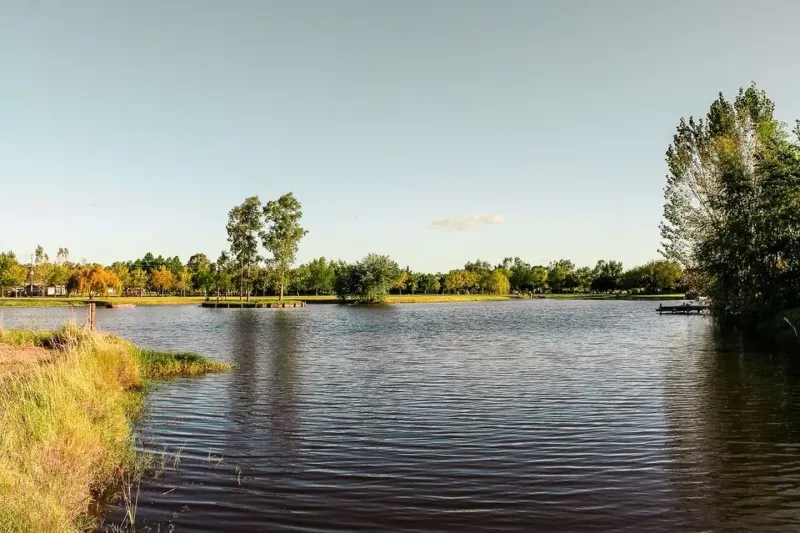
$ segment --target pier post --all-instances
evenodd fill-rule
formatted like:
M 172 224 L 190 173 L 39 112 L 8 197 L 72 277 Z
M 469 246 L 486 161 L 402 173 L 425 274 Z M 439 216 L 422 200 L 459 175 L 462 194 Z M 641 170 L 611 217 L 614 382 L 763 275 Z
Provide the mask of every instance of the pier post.
M 96 304 L 93 302 L 89 302 L 89 330 L 94 331 L 96 327 Z

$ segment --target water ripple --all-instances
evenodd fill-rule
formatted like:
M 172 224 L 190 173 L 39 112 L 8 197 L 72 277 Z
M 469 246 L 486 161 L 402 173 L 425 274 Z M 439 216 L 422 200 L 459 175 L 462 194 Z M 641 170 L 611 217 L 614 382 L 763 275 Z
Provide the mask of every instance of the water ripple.
M 181 453 L 180 465 L 141 485 L 137 529 L 175 526 L 177 531 L 637 531 L 796 531 L 800 522 L 800 369 L 797 361 L 722 337 L 702 317 L 658 317 L 652 303 L 531 301 L 453 305 L 413 305 L 374 309 L 324 306 L 295 310 L 205 310 L 192 307 L 135 309 L 127 313 L 98 310 L 98 320 L 106 328 L 153 348 L 193 350 L 239 364 L 237 371 L 162 385 L 151 395 L 150 411 L 139 430 L 147 449 Z M 121 511 L 110 509 L 110 521 L 121 520 Z

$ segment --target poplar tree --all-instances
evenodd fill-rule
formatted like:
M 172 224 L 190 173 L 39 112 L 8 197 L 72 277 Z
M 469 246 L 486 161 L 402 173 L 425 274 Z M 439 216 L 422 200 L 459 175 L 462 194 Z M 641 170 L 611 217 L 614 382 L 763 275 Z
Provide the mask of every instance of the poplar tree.
M 308 232 L 301 227 L 302 209 L 300 203 L 291 192 L 282 196 L 277 200 L 267 202 L 263 209 L 263 213 L 266 220 L 266 229 L 260 233 L 264 247 L 274 256 L 270 262 L 274 268 L 275 280 L 279 289 L 279 300 L 283 299 L 285 289 L 288 285 L 292 267 L 296 259 L 299 242 Z

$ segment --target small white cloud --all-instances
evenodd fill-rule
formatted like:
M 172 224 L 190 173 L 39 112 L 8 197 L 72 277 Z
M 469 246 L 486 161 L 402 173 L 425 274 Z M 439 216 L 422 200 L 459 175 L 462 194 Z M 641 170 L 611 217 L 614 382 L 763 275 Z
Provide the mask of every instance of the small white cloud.
M 479 225 L 488 224 L 505 224 L 505 217 L 502 215 L 472 215 L 468 216 L 449 217 L 431 222 L 428 227 L 433 230 L 442 231 L 476 231 Z

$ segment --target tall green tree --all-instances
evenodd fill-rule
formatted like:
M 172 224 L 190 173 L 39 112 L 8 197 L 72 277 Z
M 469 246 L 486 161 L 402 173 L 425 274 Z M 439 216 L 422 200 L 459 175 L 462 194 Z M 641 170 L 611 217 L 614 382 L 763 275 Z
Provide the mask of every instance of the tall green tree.
M 248 302 L 250 293 L 248 283 L 250 268 L 256 265 L 260 260 L 258 253 L 258 235 L 263 226 L 261 215 L 261 203 L 257 195 L 245 199 L 243 203 L 231 209 L 229 213 L 228 222 L 226 227 L 232 255 L 239 268 L 239 296 L 241 301 L 246 292 Z
M 227 292 L 232 288 L 232 281 L 231 271 L 233 267 L 232 261 L 230 256 L 226 251 L 222 251 L 215 264 L 215 276 L 214 283 L 216 291 L 216 298 L 219 302 L 221 292 L 225 292 L 227 297 Z
M 515 262 L 513 258 L 509 257 L 505 257 L 503 262 L 498 265 L 493 269 L 500 272 L 509 280 L 509 284 L 510 290 L 517 289 L 511 285 L 512 271 Z
M 279 290 L 279 299 L 283 300 L 284 290 L 288 283 L 292 266 L 295 262 L 300 240 L 309 232 L 301 228 L 302 208 L 300 203 L 291 192 L 281 196 L 277 201 L 270 201 L 264 206 L 263 211 L 266 222 L 266 229 L 260 233 L 264 247 L 273 255 L 271 262 L 275 270 L 277 283 Z
M 300 296 L 300 292 L 309 292 L 310 274 L 309 266 L 304 264 L 299 266 L 292 271 L 289 279 L 290 279 L 289 283 L 292 291 L 294 291 L 297 296 Z
M 208 269 L 211 263 L 206 254 L 202 253 L 198 253 L 191 256 L 187 262 L 186 266 L 192 274 L 196 274 L 202 270 Z
M 389 291 L 400 275 L 400 270 L 397 264 L 387 256 L 375 254 L 370 254 L 355 264 L 349 265 L 345 263 L 336 264 L 335 290 L 338 297 L 345 301 L 355 301 L 359 303 L 384 303 L 388 297 Z
M 106 270 L 110 270 L 116 277 L 119 281 L 119 295 L 122 295 L 122 292 L 127 288 L 131 286 L 131 276 L 129 268 L 127 264 L 120 262 L 115 262 Z
M 320 292 L 327 293 L 331 292 L 333 289 L 335 275 L 334 264 L 332 261 L 328 261 L 323 257 L 311 261 L 308 265 L 309 273 L 309 290 L 313 290 L 317 296 Z
M 592 274 L 591 289 L 600 292 L 606 292 L 616 290 L 622 277 L 624 270 L 621 262 L 612 260 L 599 260 L 594 268 Z
M 177 255 L 173 257 L 168 257 L 165 261 L 165 266 L 169 269 L 173 276 L 177 278 L 178 274 L 183 270 L 184 266 L 180 259 Z
M 419 290 L 423 291 L 424 294 L 433 293 L 438 293 L 441 287 L 439 280 L 436 275 L 432 274 L 423 274 L 419 282 Z
M 50 263 L 48 254 L 46 253 L 41 245 L 37 245 L 34 255 L 34 261 L 29 270 L 30 281 L 35 284 L 42 286 L 46 285 L 47 281 L 51 274 L 52 266 Z
M 473 262 L 467 262 L 465 265 L 464 270 L 470 272 L 489 272 L 493 269 L 489 262 L 478 259 Z
M 422 273 L 413 272 L 407 269 L 407 273 L 405 287 L 406 290 L 413 295 L 416 294 L 417 290 L 419 289 L 419 285 L 422 278 Z
M 41 245 L 37 245 L 34 256 L 35 256 L 35 264 L 45 263 L 49 262 L 49 256 L 45 252 Z
M 664 260 L 649 261 L 645 267 L 649 282 L 649 286 L 653 291 L 660 292 L 675 292 L 679 290 L 682 282 L 683 271 L 676 262 Z
M 210 263 L 209 265 L 195 273 L 192 277 L 192 285 L 194 289 L 203 291 L 207 301 L 209 296 L 215 285 L 215 273 L 216 265 Z
M 529 264 L 523 261 L 519 257 L 515 257 L 512 261 L 509 257 L 504 261 L 503 266 L 508 272 L 511 290 L 519 291 L 534 291 L 533 267 Z
M 183 267 L 174 278 L 174 282 L 173 287 L 175 291 L 180 292 L 182 296 L 186 296 L 186 291 L 192 290 L 193 274 L 187 267 Z
M 69 258 L 69 251 L 66 247 L 62 247 L 58 249 L 57 256 L 57 263 L 59 264 L 63 264 L 67 262 Z
M 538 265 L 532 267 L 530 275 L 531 277 L 531 282 L 533 286 L 533 290 L 537 292 L 544 292 L 549 286 L 548 276 L 549 272 L 547 268 L 543 266 Z
M 668 174 L 665 192 L 664 221 L 661 226 L 663 255 L 688 270 L 702 273 L 709 281 L 707 287 L 717 316 L 751 327 L 761 319 L 782 309 L 800 305 L 800 268 L 797 257 L 797 215 L 800 168 L 797 141 L 792 141 L 783 124 L 774 118 L 774 103 L 754 85 L 742 90 L 732 102 L 720 95 L 711 105 L 705 119 L 682 119 L 667 153 Z
M 547 279 L 550 289 L 554 292 L 560 292 L 568 288 L 569 282 L 569 277 L 573 272 L 575 268 L 574 264 L 569 260 L 563 259 L 550 263 L 547 272 Z
M 130 271 L 129 280 L 128 278 L 129 287 L 142 291 L 146 289 L 148 281 L 148 276 L 147 271 L 141 268 L 135 268 Z
M 444 277 L 443 289 L 448 292 L 457 293 L 462 290 L 466 290 L 467 286 L 466 274 L 465 270 L 455 269 L 447 273 Z
M 593 279 L 593 272 L 591 268 L 585 266 L 576 269 L 568 275 L 567 274 L 566 287 L 577 292 L 587 292 L 589 289 Z
M 25 270 L 18 261 L 14 253 L 10 251 L 0 253 L 0 296 L 4 296 L 8 287 L 14 287 L 23 284 L 25 279 Z
M 509 294 L 510 290 L 510 285 L 508 277 L 504 274 L 502 269 L 495 269 L 492 271 L 484 273 L 480 283 L 483 291 L 490 294 L 499 295 Z

